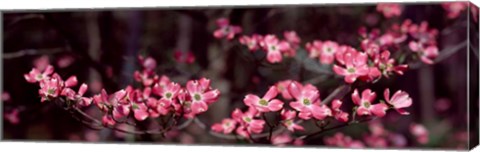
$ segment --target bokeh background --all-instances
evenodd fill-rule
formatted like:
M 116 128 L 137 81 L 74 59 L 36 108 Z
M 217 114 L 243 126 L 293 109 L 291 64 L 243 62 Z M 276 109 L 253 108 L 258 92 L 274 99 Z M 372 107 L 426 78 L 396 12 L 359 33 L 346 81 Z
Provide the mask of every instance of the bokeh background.
M 261 53 L 252 54 L 235 40 L 230 42 L 215 39 L 212 34 L 215 29 L 215 20 L 222 17 L 228 17 L 233 24 L 242 26 L 244 34 L 272 34 L 281 35 L 285 31 L 296 31 L 302 40 L 301 45 L 316 39 L 337 41 L 339 43 L 355 46 L 359 44 L 357 31 L 360 26 L 384 28 L 395 22 L 401 23 L 405 19 L 411 19 L 415 24 L 426 20 L 430 26 L 440 31 L 438 42 L 440 50 L 457 46 L 461 48 L 439 63 L 431 66 L 423 65 L 410 69 L 404 75 L 382 80 L 369 88 L 381 93 L 386 86 L 394 90 L 401 89 L 409 93 L 413 100 L 413 105 L 409 109 L 411 116 L 400 117 L 397 113 L 391 112 L 381 121 L 388 130 L 404 135 L 408 142 L 407 147 L 440 148 L 466 148 L 470 137 L 471 143 L 478 143 L 478 24 L 466 10 L 457 19 L 448 19 L 445 11 L 439 3 L 405 3 L 401 17 L 388 19 L 375 10 L 376 4 L 271 6 L 187 8 L 160 8 L 93 10 L 60 10 L 3 12 L 3 80 L 2 86 L 3 140 L 115 142 L 145 142 L 197 144 L 232 144 L 236 142 L 213 137 L 203 130 L 193 124 L 184 130 L 171 133 L 172 138 L 159 141 L 152 137 L 148 139 L 106 130 L 97 131 L 89 129 L 71 117 L 69 113 L 52 104 L 39 102 L 38 86 L 26 82 L 22 75 L 29 72 L 37 60 L 45 55 L 61 76 L 77 75 L 79 82 L 85 82 L 92 87 L 88 95 L 96 94 L 102 88 L 112 92 L 133 83 L 133 73 L 139 66 L 136 57 L 140 54 L 150 55 L 159 63 L 157 73 L 167 75 L 174 81 L 185 84 L 187 80 L 204 76 L 211 79 L 213 87 L 220 89 L 222 95 L 219 101 L 212 105 L 207 113 L 201 115 L 200 119 L 209 125 L 229 116 L 232 110 L 243 105 L 242 99 L 246 93 L 263 93 L 267 87 L 280 80 L 291 79 L 302 81 L 312 80 L 321 91 L 321 98 L 326 97 L 343 79 L 314 70 L 318 63 L 314 62 L 300 62 L 292 58 L 274 66 L 264 61 L 252 62 L 265 56 Z M 423 124 L 428 130 L 430 137 L 429 143 L 422 145 L 415 144 L 409 132 L 409 126 L 413 123 Z M 360 139 L 368 127 L 365 123 L 354 127 L 349 127 L 324 134 L 328 136 L 340 131 Z M 195 57 L 195 63 L 180 63 L 174 58 L 175 51 L 184 52 L 191 51 Z M 18 109 L 18 120 L 14 121 L 5 117 L 14 109 Z M 85 110 L 94 115 L 100 115 L 95 106 Z M 321 145 L 322 141 L 320 136 L 318 140 L 307 143 L 307 145 Z M 235 44 L 226 51 L 222 47 L 226 43 Z M 467 97 L 467 85 L 471 90 Z M 345 102 L 347 107 L 352 107 L 351 103 Z M 471 47 L 465 44 L 469 39 Z

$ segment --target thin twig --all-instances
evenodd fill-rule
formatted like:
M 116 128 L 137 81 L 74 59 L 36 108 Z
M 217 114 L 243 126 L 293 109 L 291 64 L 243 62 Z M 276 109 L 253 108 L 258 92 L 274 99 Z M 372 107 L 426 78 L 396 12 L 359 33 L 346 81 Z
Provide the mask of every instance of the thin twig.
M 15 52 L 7 53 L 2 54 L 2 58 L 5 59 L 13 59 L 29 55 L 39 55 L 50 54 L 54 54 L 64 52 L 66 51 L 66 48 L 62 47 L 58 47 L 58 48 L 38 49 L 28 49 L 20 50 Z
M 346 95 L 350 90 L 350 87 L 347 85 L 342 85 L 338 87 L 333 91 L 333 92 L 322 101 L 322 104 L 326 104 L 325 105 L 330 103 L 333 99 L 342 97 Z

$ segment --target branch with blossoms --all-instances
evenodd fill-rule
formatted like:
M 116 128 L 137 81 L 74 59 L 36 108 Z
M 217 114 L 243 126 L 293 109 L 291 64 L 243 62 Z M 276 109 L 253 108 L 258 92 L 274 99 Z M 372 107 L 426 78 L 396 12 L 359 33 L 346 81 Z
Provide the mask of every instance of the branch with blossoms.
M 413 101 L 407 92 L 398 89 L 392 94 L 389 88 L 384 88 L 382 92 L 374 92 L 370 88 L 361 86 L 376 83 L 383 78 L 387 79 L 402 75 L 407 71 L 423 64 L 429 65 L 437 63 L 461 49 L 466 43 L 440 51 L 437 45 L 439 30 L 430 27 L 426 21 L 415 23 L 408 19 L 400 23 L 393 23 L 384 29 L 362 27 L 358 29 L 359 45 L 344 44 L 331 40 L 313 40 L 303 43 L 295 31 L 285 31 L 282 36 L 271 34 L 260 35 L 256 33 L 244 35 L 241 27 L 230 23 L 225 17 L 216 20 L 218 29 L 212 32 L 213 37 L 226 40 L 221 43 L 223 51 L 237 44 L 244 46 L 248 52 L 263 52 L 265 64 L 278 64 L 290 59 L 294 59 L 304 65 L 306 70 L 315 70 L 320 75 L 330 75 L 341 83 L 323 99 L 320 95 L 321 90 L 316 86 L 318 80 L 306 81 L 287 79 L 276 82 L 268 87 L 267 91 L 260 94 L 247 93 L 243 98 L 244 107 L 233 109 L 230 117 L 213 124 L 207 124 L 197 117 L 209 110 L 209 106 L 217 101 L 221 95 L 220 91 L 210 86 L 210 80 L 206 78 L 190 80 L 183 84 L 171 81 L 169 77 L 155 73 L 157 62 L 151 57 L 138 57 L 142 69 L 134 72 L 134 79 L 140 85 L 131 85 L 112 93 L 108 93 L 103 89 L 99 95 L 87 96 L 88 85 L 82 84 L 77 88 L 78 82 L 76 76 L 71 76 L 65 80 L 56 73 L 51 65 L 43 69 L 33 68 L 25 77 L 28 82 L 38 84 L 42 102 L 53 102 L 71 112 L 72 116 L 92 129 L 110 128 L 117 131 L 134 134 L 159 134 L 163 136 L 169 131 L 182 129 L 194 123 L 214 137 L 232 140 L 244 140 L 251 143 L 282 145 L 289 144 L 300 145 L 313 139 L 324 133 L 385 117 L 388 111 L 394 110 L 403 116 L 411 114 L 405 109 L 410 107 Z M 360 147 L 364 144 L 338 133 L 332 137 L 325 138 L 325 144 L 352 147 Z M 379 4 L 376 9 L 383 14 L 385 18 L 393 18 L 401 15 L 402 7 L 396 4 Z M 124 124 L 136 127 L 139 123 L 156 124 L 156 126 L 142 130 L 125 130 L 116 126 Z M 81 110 L 91 106 L 98 108 L 103 114 L 101 120 L 89 115 Z M 192 55 L 179 52 L 174 55 L 179 62 L 192 63 L 196 58 Z M 426 138 L 425 131 L 417 126 L 412 126 L 414 134 L 420 139 Z M 351 101 L 354 106 L 352 109 L 345 109 L 344 103 Z M 307 130 L 305 123 L 311 123 L 317 127 L 313 130 Z M 316 66 L 306 65 L 303 60 L 313 61 Z M 373 133 L 372 142 L 383 134 Z M 300 57 L 300 53 L 306 54 L 305 58 Z M 384 94 L 379 98 L 377 94 Z

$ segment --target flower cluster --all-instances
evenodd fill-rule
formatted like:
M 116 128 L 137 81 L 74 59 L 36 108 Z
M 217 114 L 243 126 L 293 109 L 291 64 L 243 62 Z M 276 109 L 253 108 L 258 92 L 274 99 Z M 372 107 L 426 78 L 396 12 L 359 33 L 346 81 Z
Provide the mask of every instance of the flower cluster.
M 258 134 L 263 132 L 267 123 L 271 130 L 273 128 L 265 117 L 264 113 L 277 113 L 282 117 L 277 123 L 283 125 L 289 132 L 302 131 L 306 130 L 296 121 L 296 117 L 303 120 L 310 120 L 321 121 L 330 118 L 342 122 L 348 122 L 350 113 L 341 110 L 341 106 L 343 102 L 339 99 L 334 99 L 329 107 L 321 101 L 319 91 L 316 87 L 310 84 L 302 84 L 293 80 L 284 80 L 277 83 L 269 88 L 265 94 L 261 97 L 253 94 L 247 94 L 244 99 L 244 103 L 248 108 L 245 112 L 237 108 L 232 112 L 231 117 L 223 119 L 221 123 L 214 124 L 211 128 L 213 131 L 225 134 L 232 134 L 235 130 L 235 134 L 248 138 L 253 134 Z M 400 114 L 405 115 L 410 114 L 403 109 L 411 106 L 412 101 L 408 94 L 399 90 L 390 97 L 390 92 L 388 88 L 384 92 L 385 101 L 380 101 L 380 103 L 373 104 L 377 94 L 369 89 L 364 90 L 360 96 L 358 89 L 355 89 L 351 97 L 353 102 L 356 106 L 352 115 L 365 116 L 370 116 L 383 117 L 388 109 L 396 109 Z M 286 136 L 279 136 L 280 139 L 287 139 Z M 290 137 L 288 141 L 292 141 Z
M 82 107 L 88 106 L 93 102 L 104 114 L 102 121 L 104 125 L 113 125 L 123 119 L 125 119 L 131 115 L 137 120 L 142 121 L 148 118 L 154 118 L 166 115 L 171 112 L 178 116 L 182 116 L 186 118 L 192 118 L 208 110 L 208 106 L 216 101 L 221 93 L 216 89 L 212 89 L 210 85 L 210 80 L 204 78 L 188 81 L 184 88 L 177 83 L 173 82 L 166 76 L 159 76 L 154 73 L 156 66 L 156 60 L 150 57 L 138 57 L 143 70 L 135 72 L 135 80 L 142 84 L 142 88 L 136 88 L 129 86 L 113 93 L 109 95 L 104 88 L 100 94 L 89 97 L 84 96 L 88 88 L 87 84 L 82 84 L 76 93 L 72 88 L 78 84 L 76 76 L 72 76 L 65 81 L 56 73 L 54 73 L 53 66 L 49 65 L 43 72 L 35 68 L 25 75 L 25 79 L 29 82 L 34 83 L 39 83 L 40 87 L 39 93 L 42 98 L 41 102 L 59 99 L 63 99 L 65 103 L 72 103 L 73 106 Z
M 299 46 L 300 42 L 300 39 L 295 31 L 284 31 L 284 40 L 280 39 L 275 35 L 271 34 L 265 35 L 252 34 L 254 35 L 248 36 L 244 35 L 239 38 L 240 43 L 247 46 L 249 50 L 253 52 L 259 49 L 261 49 L 266 52 L 267 56 L 266 58 L 269 63 L 277 63 L 282 61 L 283 57 L 294 57 L 296 54 L 296 50 Z
M 242 28 L 238 26 L 232 25 L 230 25 L 230 21 L 228 19 L 224 18 L 219 18 L 221 19 L 217 19 L 216 24 L 218 28 L 213 34 L 214 37 L 219 39 L 221 38 L 225 38 L 229 40 L 233 39 L 235 36 L 237 34 L 242 32 Z

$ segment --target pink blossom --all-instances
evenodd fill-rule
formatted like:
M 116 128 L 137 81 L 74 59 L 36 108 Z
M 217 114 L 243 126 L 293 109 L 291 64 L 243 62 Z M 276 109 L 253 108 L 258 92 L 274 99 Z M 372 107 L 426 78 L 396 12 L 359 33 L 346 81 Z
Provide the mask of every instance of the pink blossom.
M 424 144 L 428 143 L 429 139 L 429 135 L 428 131 L 423 125 L 419 124 L 416 124 L 414 123 L 410 125 L 410 130 L 411 134 L 415 136 L 418 143 L 423 144 Z
M 102 124 L 105 126 L 111 126 L 115 125 L 116 121 L 115 123 L 115 120 L 113 120 L 112 116 L 108 115 L 104 115 L 102 118 Z
M 38 70 L 40 69 L 33 68 L 29 73 L 24 75 L 24 77 L 28 82 L 32 83 L 39 82 L 46 79 L 49 79 L 51 74 L 55 71 L 54 70 L 53 66 L 49 65 L 45 68 L 45 70 L 44 71 Z
M 382 117 L 386 114 L 386 109 L 387 111 L 388 107 L 385 103 L 372 104 L 376 97 L 376 94 L 369 89 L 364 90 L 362 93 L 361 98 L 360 96 L 357 89 L 356 88 L 352 94 L 352 99 L 355 104 L 359 106 L 356 111 L 357 115 L 370 115 L 373 113 L 375 116 Z
M 347 122 L 349 118 L 348 119 L 349 114 L 341 110 L 340 108 L 342 104 L 342 101 L 337 99 L 336 99 L 332 101 L 331 107 L 332 113 L 336 120 L 342 121 L 343 122 Z
M 193 113 L 196 114 L 202 113 L 208 110 L 208 104 L 215 102 L 218 97 L 220 93 L 217 89 L 211 90 L 210 87 L 210 80 L 203 78 L 199 80 L 192 80 L 188 81 L 186 87 L 191 99 L 192 99 L 192 103 L 191 108 Z
M 195 58 L 196 59 L 194 54 L 190 51 L 185 52 L 180 50 L 178 50 L 174 52 L 174 56 L 175 60 L 179 63 L 184 63 L 191 64 L 195 62 Z
M 318 57 L 319 62 L 323 64 L 331 64 L 333 63 L 335 58 L 335 54 L 339 48 L 339 46 L 336 42 L 330 41 L 324 41 L 324 42 L 316 40 L 311 43 L 307 43 L 306 46 L 306 48 L 309 53 L 309 57 L 314 58 Z
M 298 124 L 297 125 L 294 121 L 297 114 L 295 111 L 289 110 L 284 110 L 286 109 L 282 110 L 281 115 L 282 121 L 282 125 L 283 125 L 290 131 L 294 132 L 296 130 L 303 131 L 304 129 L 303 127 Z
M 60 95 L 62 87 L 63 87 L 61 83 L 63 81 L 57 78 L 53 78 L 51 79 L 47 79 L 43 81 L 40 82 L 40 88 L 39 93 L 41 97 L 41 102 L 43 102 L 52 98 L 55 98 L 59 96 L 57 95 Z
M 88 88 L 88 87 L 84 82 L 80 87 L 77 93 L 75 93 L 72 89 L 68 88 L 63 89 L 61 93 L 61 95 L 68 97 L 66 98 L 72 100 L 77 101 L 79 105 L 84 106 L 88 106 L 91 104 L 92 100 L 92 98 L 87 97 L 83 97 Z
M 249 37 L 250 36 L 245 36 L 245 35 L 239 38 L 239 42 L 242 44 L 247 46 L 250 51 L 257 51 L 255 50 L 259 49 L 260 42 L 264 39 L 263 38 L 262 36 L 257 34 L 253 34 L 253 35 Z
M 330 137 L 326 137 L 324 138 L 324 142 L 326 145 L 342 147 L 349 148 L 363 148 L 365 147 L 363 143 L 362 142 L 357 140 L 353 140 L 351 137 L 347 136 L 340 132 L 337 132 L 334 136 Z
M 260 112 L 272 112 L 280 110 L 283 106 L 283 102 L 277 99 L 272 99 L 275 98 L 277 96 L 278 92 L 276 87 L 272 86 L 265 94 L 262 98 L 252 94 L 247 94 L 244 99 L 244 102 L 247 106 L 255 108 Z
M 291 99 L 292 99 L 292 97 L 289 92 L 288 89 L 289 85 L 294 81 L 291 80 L 286 80 L 278 82 L 277 82 L 275 86 L 276 86 L 277 90 L 282 96 L 283 98 L 288 100 Z
M 157 63 L 155 59 L 149 56 L 145 58 L 146 57 L 140 56 L 138 56 L 138 59 L 143 69 L 150 73 L 151 72 L 153 72 L 157 65 Z
M 219 29 L 215 30 L 213 34 L 215 38 L 219 39 L 224 37 L 229 40 L 233 39 L 235 35 L 242 32 L 242 28 L 238 26 L 230 25 L 230 23 L 228 19 L 226 18 L 219 18 L 221 19 L 217 19 L 216 23 L 218 28 Z
M 344 76 L 344 80 L 348 83 L 352 83 L 356 81 L 358 77 L 364 76 L 368 74 L 369 74 L 369 70 L 370 70 L 367 64 L 367 56 L 365 53 L 356 51 L 355 49 L 350 47 L 346 47 L 345 49 L 340 49 L 338 53 L 337 51 L 336 57 L 337 61 L 341 64 L 339 65 L 335 64 L 333 67 L 334 72 L 339 75 Z
M 240 123 L 241 127 L 244 127 L 249 134 L 252 133 L 258 133 L 262 132 L 263 129 L 266 122 L 263 120 L 253 118 L 259 113 L 253 108 L 249 108 L 248 111 L 244 112 L 243 112 L 239 109 L 235 109 L 232 113 L 232 118 L 236 121 Z M 243 130 L 239 130 L 240 132 Z M 238 129 L 237 132 L 238 134 Z
M 393 72 L 394 72 L 400 75 L 403 75 L 405 70 L 407 70 L 408 66 L 407 64 L 397 65 L 395 65 L 395 60 L 392 58 L 390 58 L 390 52 L 386 50 L 380 54 L 376 56 L 375 57 L 374 62 L 375 64 L 384 76 L 389 77 L 389 75 Z
M 49 57 L 47 55 L 43 55 L 43 56 L 37 58 L 33 61 L 34 67 L 40 71 L 44 71 L 49 65 L 50 67 Z
M 412 41 L 409 44 L 410 49 L 414 52 L 418 53 L 418 56 L 419 54 L 421 60 L 425 63 L 429 64 L 433 64 L 434 63 L 433 59 L 435 59 L 439 54 L 438 48 L 435 46 L 428 46 L 425 48 L 422 44 Z
M 394 94 L 390 99 L 390 92 L 388 88 L 384 90 L 384 97 L 387 103 L 388 103 L 393 106 L 393 108 L 403 115 L 409 115 L 409 112 L 405 111 L 404 108 L 410 107 L 412 103 L 412 100 L 406 92 L 399 90 L 398 91 L 394 93 Z
M 154 78 L 150 76 L 152 75 L 147 71 L 145 70 L 141 72 L 137 71 L 134 72 L 134 79 L 138 82 L 143 82 L 141 83 L 145 86 L 151 86 L 154 82 Z
M 235 120 L 231 119 L 226 118 L 228 119 L 223 119 L 221 123 L 219 123 L 212 125 L 211 129 L 216 132 L 223 132 L 225 134 L 229 134 L 235 129 L 237 122 Z
M 292 139 L 291 135 L 284 133 L 285 134 L 281 134 L 272 136 L 271 142 L 273 145 L 280 146 L 285 146 L 290 143 L 291 143 L 293 139 Z
M 295 31 L 286 31 L 283 33 L 285 38 L 287 41 L 288 42 L 293 46 L 298 46 L 298 44 L 299 44 L 301 40 L 300 38 Z
M 263 42 L 262 40 L 260 44 L 267 52 L 267 61 L 269 61 L 271 63 L 277 63 L 282 61 L 282 52 L 284 52 L 291 48 L 290 47 L 289 43 L 285 41 L 281 41 L 274 35 L 268 35 L 264 37 Z
M 333 115 L 330 109 L 324 105 L 319 105 L 320 103 L 318 90 L 313 86 L 312 85 L 308 85 L 302 86 L 301 84 L 297 83 L 291 83 L 288 89 L 290 93 L 296 100 L 297 101 L 291 102 L 290 103 L 290 107 L 291 107 L 297 111 L 299 111 L 299 117 L 306 120 L 310 119 L 312 116 L 319 120 L 323 120 L 325 117 Z
M 468 5 L 468 3 L 466 2 L 445 2 L 441 4 L 443 8 L 447 11 L 447 17 L 450 19 L 456 18 L 460 15 L 462 11 L 467 9 Z
M 57 66 L 60 68 L 65 68 L 71 65 L 75 60 L 75 58 L 74 58 L 70 55 L 65 55 L 61 57 L 57 60 Z
M 11 97 L 9 93 L 5 91 L 1 94 L 1 98 L 3 102 L 7 102 L 10 101 Z
M 387 18 L 395 17 L 396 16 L 400 16 L 402 12 L 402 8 L 401 5 L 397 4 L 389 3 L 379 3 L 381 4 L 377 4 L 376 10 L 379 12 L 383 13 L 383 15 Z
M 6 120 L 12 124 L 14 124 L 15 125 L 20 123 L 19 112 L 21 112 L 17 109 L 15 109 L 11 110 L 11 111 L 7 113 L 6 111 L 4 114 L 4 116 L 5 120 Z
M 386 138 L 379 136 L 365 135 L 364 138 L 365 143 L 370 147 L 380 148 L 384 148 L 388 147 L 388 143 Z

